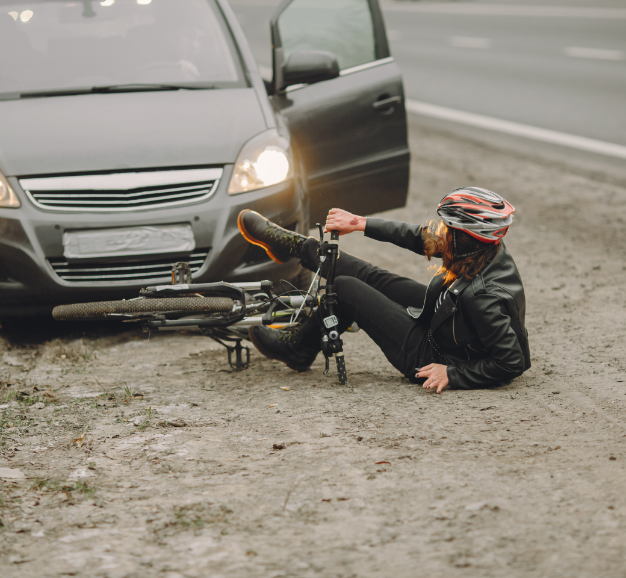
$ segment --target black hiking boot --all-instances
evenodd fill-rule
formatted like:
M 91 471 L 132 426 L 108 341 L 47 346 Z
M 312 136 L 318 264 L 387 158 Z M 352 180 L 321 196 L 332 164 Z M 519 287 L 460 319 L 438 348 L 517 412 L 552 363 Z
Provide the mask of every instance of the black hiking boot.
M 303 372 L 309 369 L 320 350 L 321 345 L 317 347 L 310 345 L 311 339 L 306 339 L 307 343 L 299 337 L 299 332 L 273 329 L 265 326 L 252 326 L 249 331 L 249 338 L 255 346 L 265 357 L 283 362 L 290 368 L 298 372 Z
M 271 259 L 278 263 L 283 263 L 293 258 L 300 258 L 303 244 L 307 237 L 280 227 L 256 212 L 246 209 L 239 213 L 237 224 L 242 235 L 250 243 L 263 247 Z

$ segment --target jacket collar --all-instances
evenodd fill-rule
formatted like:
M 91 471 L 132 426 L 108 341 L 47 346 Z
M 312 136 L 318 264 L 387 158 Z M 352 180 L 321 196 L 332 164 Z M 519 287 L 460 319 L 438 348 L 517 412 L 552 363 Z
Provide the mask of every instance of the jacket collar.
M 468 280 L 464 278 L 457 278 L 449 288 L 450 293 L 456 297 L 462 293 L 464 289 L 472 283 L 472 280 Z
M 506 248 L 502 242 L 500 248 L 497 253 L 485 266 L 479 273 L 477 277 L 481 276 L 484 277 L 489 271 L 498 266 L 498 264 L 502 258 L 502 255 L 506 253 Z M 462 293 L 470 284 L 471 286 L 473 280 L 468 280 L 464 278 L 459 278 L 450 286 L 449 290 L 452 295 L 456 297 Z

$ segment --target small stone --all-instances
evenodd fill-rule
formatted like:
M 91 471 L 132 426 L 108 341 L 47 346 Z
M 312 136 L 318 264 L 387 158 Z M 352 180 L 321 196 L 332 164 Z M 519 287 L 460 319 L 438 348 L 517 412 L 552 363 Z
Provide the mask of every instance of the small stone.
M 21 480 L 25 479 L 25 475 L 22 471 L 18 469 L 4 468 L 0 468 L 0 479 L 6 479 Z
M 91 471 L 88 471 L 87 467 L 80 467 L 75 470 L 69 475 L 68 480 L 75 481 L 91 477 L 94 475 Z
M 5 364 L 15 367 L 24 367 L 25 363 L 20 360 L 17 356 L 18 355 L 11 354 L 7 352 L 3 354 L 3 360 Z
M 167 420 L 166 423 L 168 426 L 177 427 L 183 427 L 187 425 L 185 421 L 182 419 L 176 419 L 174 420 Z
M 465 510 L 472 511 L 478 511 L 486 507 L 487 507 L 487 502 L 475 502 L 477 503 L 472 503 L 465 506 Z

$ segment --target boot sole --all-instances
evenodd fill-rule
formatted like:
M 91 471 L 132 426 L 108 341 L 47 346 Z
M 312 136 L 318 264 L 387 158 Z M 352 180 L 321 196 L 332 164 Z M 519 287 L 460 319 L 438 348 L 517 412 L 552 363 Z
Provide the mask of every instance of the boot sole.
M 257 240 L 248 233 L 243 222 L 243 215 L 250 210 L 245 210 L 240 212 L 238 216 L 237 223 L 238 228 L 243 237 L 250 243 L 254 245 L 262 247 L 273 261 L 279 264 L 285 263 L 285 261 L 279 260 L 272 252 L 269 246 L 261 241 Z
M 249 338 L 259 352 L 267 358 L 279 361 L 287 365 L 291 369 L 299 373 L 307 371 L 311 366 L 302 367 L 304 366 L 297 365 L 287 360 L 286 359 L 268 351 L 260 344 L 254 335 L 254 327 L 249 328 Z

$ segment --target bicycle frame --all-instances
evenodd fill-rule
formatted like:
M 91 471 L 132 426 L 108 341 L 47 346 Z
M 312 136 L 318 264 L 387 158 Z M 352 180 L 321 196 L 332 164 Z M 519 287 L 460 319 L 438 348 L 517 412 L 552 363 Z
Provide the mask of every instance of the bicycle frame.
M 149 286 L 140 291 L 140 296 L 131 300 L 63 305 L 56 308 L 52 315 L 59 319 L 80 319 L 95 315 L 100 319 L 105 318 L 139 322 L 144 332 L 195 329 L 227 348 L 230 366 L 238 372 L 249 367 L 249 349 L 240 343 L 248 338 L 248 332 L 251 327 L 262 325 L 285 330 L 298 327 L 321 304 L 318 296 L 320 287 L 319 282 L 322 266 L 327 267 L 325 294 L 320 300 L 326 314 L 322 321 L 321 349 L 326 359 L 325 375 L 329 370 L 329 357 L 335 357 L 341 385 L 346 384 L 347 378 L 343 353 L 343 343 L 339 336 L 338 303 L 334 287 L 336 260 L 339 254 L 338 243 L 338 232 L 332 231 L 330 242 L 325 242 L 322 227 L 318 224 L 320 232 L 319 267 L 307 291 L 294 288 L 278 295 L 274 293 L 273 283 L 269 281 L 230 283 L 225 282 L 192 284 L 189 265 L 183 262 L 174 264 L 172 272 L 172 285 Z
M 255 325 L 265 325 L 282 329 L 297 325 L 301 314 L 309 314 L 318 301 L 311 293 L 314 284 L 304 296 L 297 295 L 293 296 L 274 295 L 272 282 L 266 280 L 258 282 L 189 284 L 168 285 L 147 287 L 141 291 L 141 296 L 151 298 L 204 294 L 233 298 L 235 305 L 229 314 L 187 316 L 176 319 L 169 319 L 164 315 L 154 314 L 148 319 L 140 320 L 143 332 L 164 331 L 197 330 L 224 346 L 228 350 L 229 363 L 235 371 L 240 371 L 249 367 L 249 349 L 241 345 L 241 340 L 248 340 L 248 329 Z M 245 361 L 243 356 L 245 350 Z
M 273 294 L 273 284 L 269 281 L 236 283 L 180 284 L 148 287 L 140 292 L 145 297 L 179 296 L 187 294 L 208 293 L 214 296 L 231 297 L 236 303 L 230 315 L 215 317 L 185 318 L 172 320 L 157 316 L 141 323 L 144 331 L 196 329 L 227 348 L 230 366 L 237 371 L 249 367 L 249 348 L 241 346 L 241 341 L 247 338 L 248 329 L 256 325 L 264 325 L 279 329 L 294 327 L 300 323 L 302 314 L 309 315 L 318 302 L 317 294 L 319 290 L 318 281 L 322 265 L 328 264 L 325 291 L 322 302 L 328 314 L 323 320 L 321 349 L 325 357 L 325 375 L 329 370 L 329 359 L 335 357 L 340 385 L 348 383 L 342 342 L 338 329 L 339 322 L 337 308 L 338 302 L 334 287 L 336 261 L 339 255 L 339 233 L 332 230 L 330 242 L 324 242 L 324 233 L 321 225 L 317 224 L 320 234 L 320 267 L 306 293 L 292 296 L 277 296 Z M 182 269 L 178 263 L 173 269 L 173 281 L 190 279 L 187 275 L 177 274 Z M 250 315 L 247 314 L 263 308 L 269 304 L 266 311 Z M 242 360 L 244 349 L 246 353 L 246 361 Z M 252 301 L 247 300 L 247 295 L 252 295 Z M 259 299 L 261 295 L 268 300 Z M 234 342 L 234 346 L 225 342 Z M 233 363 L 232 354 L 236 357 Z

